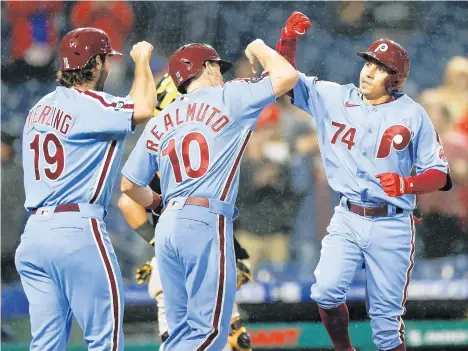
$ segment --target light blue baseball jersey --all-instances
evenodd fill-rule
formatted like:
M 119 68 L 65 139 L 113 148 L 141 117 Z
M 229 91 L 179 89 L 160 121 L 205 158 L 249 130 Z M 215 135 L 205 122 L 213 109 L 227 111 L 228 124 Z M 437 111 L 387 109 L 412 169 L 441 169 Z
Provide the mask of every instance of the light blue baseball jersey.
M 24 182 L 26 197 L 25 208 L 29 210 L 41 207 L 73 203 L 90 203 L 107 207 L 118 170 L 123 151 L 124 142 L 127 134 L 132 131 L 133 104 L 129 98 L 118 98 L 102 92 L 93 90 L 83 91 L 73 88 L 57 87 L 55 91 L 42 98 L 30 111 L 23 130 L 23 158 Z
M 313 116 L 316 121 L 319 144 L 328 181 L 333 190 L 357 204 L 377 204 L 389 203 L 406 210 L 413 210 L 415 206 L 415 195 L 407 195 L 389 198 L 383 190 L 376 175 L 387 172 L 393 172 L 403 176 L 410 176 L 414 166 L 418 174 L 429 169 L 436 169 L 448 173 L 448 166 L 436 132 L 428 116 L 422 107 L 406 95 L 398 95 L 394 101 L 374 106 L 365 102 L 355 84 L 342 85 L 326 81 L 320 81 L 315 77 L 308 77 L 300 72 L 300 78 L 294 89 L 294 104 Z
M 228 82 L 223 86 L 200 88 L 189 94 L 180 96 L 170 105 L 149 122 L 124 167 L 121 173 L 134 183 L 142 187 L 148 185 L 156 172 L 160 172 L 162 194 L 164 203 L 175 197 L 195 196 L 218 199 L 234 204 L 237 196 L 239 163 L 258 116 L 263 108 L 275 102 L 275 98 L 270 77 L 246 80 L 242 79 Z

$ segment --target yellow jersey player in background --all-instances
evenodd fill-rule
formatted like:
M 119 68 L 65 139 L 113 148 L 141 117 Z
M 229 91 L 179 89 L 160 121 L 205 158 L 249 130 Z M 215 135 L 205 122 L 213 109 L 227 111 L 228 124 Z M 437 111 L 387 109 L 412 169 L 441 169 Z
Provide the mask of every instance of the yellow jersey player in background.
M 166 340 L 169 335 L 165 312 L 165 305 L 163 292 L 156 259 L 153 256 L 152 260 L 145 263 L 137 269 L 136 278 L 139 284 L 148 283 L 148 291 L 150 296 L 156 301 L 158 310 L 158 321 L 159 333 L 162 341 Z M 150 212 L 153 221 L 150 222 L 147 210 L 123 194 L 119 200 L 118 205 L 124 215 L 127 222 L 138 234 L 150 244 L 154 246 L 154 242 L 155 228 L 159 218 L 159 213 Z M 225 350 L 240 351 L 251 351 L 251 339 L 246 329 L 241 323 L 237 305 L 235 303 L 232 315 L 228 340 L 228 344 Z M 169 74 L 165 74 L 163 78 L 157 85 L 157 103 L 154 113 L 155 117 L 161 111 L 175 100 L 179 93 Z M 237 266 L 237 289 L 247 282 L 251 279 L 249 264 L 247 260 L 249 256 L 245 249 L 241 247 L 237 240 L 234 238 L 235 251 Z M 152 180 L 149 185 L 153 191 L 160 193 L 159 172 Z

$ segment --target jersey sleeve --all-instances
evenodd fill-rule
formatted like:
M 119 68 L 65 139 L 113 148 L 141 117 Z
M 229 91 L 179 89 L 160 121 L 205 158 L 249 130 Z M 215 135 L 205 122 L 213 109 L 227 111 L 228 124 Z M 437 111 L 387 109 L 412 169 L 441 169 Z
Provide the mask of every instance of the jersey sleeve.
M 96 134 L 113 136 L 118 135 L 124 135 L 134 131 L 133 119 L 133 111 L 134 107 L 133 102 L 130 96 L 124 98 L 120 97 L 116 97 L 105 93 L 89 90 L 81 93 L 82 98 L 79 103 L 86 104 L 85 108 L 80 109 L 81 112 L 78 118 L 80 122 L 77 125 L 78 132 L 89 134 Z
M 150 184 L 158 170 L 158 156 L 152 152 L 147 147 L 148 134 L 152 127 L 152 123 L 148 123 L 144 131 L 140 137 L 135 147 L 129 157 L 122 170 L 122 174 L 135 184 L 144 187 Z
M 429 169 L 436 169 L 445 173 L 449 172 L 448 167 L 448 163 L 445 157 L 443 147 L 438 134 L 435 129 L 429 117 L 422 107 L 420 107 L 420 125 L 413 141 L 413 157 L 417 175 Z
M 228 107 L 231 115 L 238 123 L 243 124 L 252 129 L 257 119 L 260 112 L 267 106 L 276 102 L 276 101 L 270 76 L 266 76 L 262 78 L 257 77 L 249 79 L 236 79 L 225 84 L 223 90 L 223 97 L 224 105 Z
M 309 77 L 299 71 L 299 79 L 294 88 L 293 89 L 293 104 L 311 115 L 318 120 L 323 119 L 327 114 L 327 100 L 336 102 L 341 96 L 343 92 L 343 86 L 333 82 L 325 81 L 321 81 L 316 77 Z

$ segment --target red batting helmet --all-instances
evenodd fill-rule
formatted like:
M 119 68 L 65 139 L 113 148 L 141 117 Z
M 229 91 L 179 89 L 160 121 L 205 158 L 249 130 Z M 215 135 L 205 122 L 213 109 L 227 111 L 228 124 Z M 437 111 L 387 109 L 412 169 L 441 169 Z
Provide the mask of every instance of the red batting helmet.
M 408 76 L 410 68 L 410 60 L 407 52 L 400 44 L 388 39 L 380 39 L 375 41 L 371 44 L 366 52 L 360 52 L 356 54 L 366 59 L 372 58 L 391 70 L 392 72 L 385 81 L 385 87 L 389 92 L 398 91 L 402 87 Z
M 184 85 L 188 80 L 196 76 L 205 62 L 210 61 L 217 62 L 220 66 L 221 73 L 224 73 L 232 67 L 232 63 L 221 59 L 215 49 L 206 44 L 192 43 L 183 46 L 177 50 L 175 52 L 171 57 L 169 63 L 169 72 L 180 93 L 186 93 Z
M 122 55 L 121 53 L 116 51 L 112 48 L 110 39 L 106 32 L 96 28 L 86 27 L 88 28 L 79 28 L 67 33 L 61 42 L 59 51 L 60 57 L 60 71 L 68 71 L 82 69 L 89 61 L 92 57 L 99 54 L 116 55 Z

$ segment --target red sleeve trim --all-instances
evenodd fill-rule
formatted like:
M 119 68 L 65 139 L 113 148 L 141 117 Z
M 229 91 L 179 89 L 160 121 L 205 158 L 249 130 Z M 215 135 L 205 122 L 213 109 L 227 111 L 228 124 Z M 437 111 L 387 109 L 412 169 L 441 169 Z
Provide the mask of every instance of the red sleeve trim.
M 117 106 L 117 102 L 108 102 L 101 96 L 91 91 L 87 90 L 88 91 L 84 91 L 84 94 L 99 101 L 104 107 L 111 107 L 115 108 Z M 120 108 L 129 109 L 133 109 L 135 105 L 131 104 L 125 104 Z
M 430 169 L 418 175 L 412 177 L 408 177 L 412 189 L 412 193 L 416 194 L 420 194 L 432 192 L 436 191 L 445 187 L 447 183 L 448 178 L 447 174 L 439 170 L 434 169 Z

